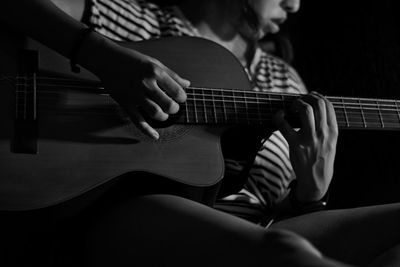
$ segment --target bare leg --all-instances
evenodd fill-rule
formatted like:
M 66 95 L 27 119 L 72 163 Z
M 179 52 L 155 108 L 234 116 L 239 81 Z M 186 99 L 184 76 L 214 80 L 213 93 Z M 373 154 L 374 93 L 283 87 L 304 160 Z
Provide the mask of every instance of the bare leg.
M 400 262 L 400 245 L 398 245 L 393 248 L 389 250 L 383 254 L 378 258 L 370 265 L 367 266 L 370 267 L 398 267 Z
M 326 255 L 336 259 L 358 265 L 365 265 L 370 263 L 377 258 L 400 243 L 400 203 L 395 204 L 391 204 L 343 210 L 332 210 L 313 213 L 281 221 L 272 225 L 271 229 L 284 229 L 292 231 L 306 238 Z
M 137 266 L 138 262 L 142 266 L 272 266 L 346 266 L 323 257 L 309 242 L 295 234 L 282 230 L 267 230 L 249 222 L 185 199 L 168 195 L 150 195 L 143 197 L 138 197 L 123 201 L 110 209 L 103 211 L 101 216 L 96 219 L 91 231 L 88 236 L 88 256 L 89 266 Z

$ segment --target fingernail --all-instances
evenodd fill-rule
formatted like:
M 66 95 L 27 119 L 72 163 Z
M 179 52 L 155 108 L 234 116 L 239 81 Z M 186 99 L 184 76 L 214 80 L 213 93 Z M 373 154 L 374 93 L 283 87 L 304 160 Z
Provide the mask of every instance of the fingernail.
M 191 83 L 189 80 L 184 79 L 184 84 L 185 82 L 184 86 L 186 87 L 189 87 Z
M 151 131 L 152 138 L 154 138 L 156 140 L 160 139 L 159 138 L 159 133 L 157 131 L 153 130 L 154 131 Z

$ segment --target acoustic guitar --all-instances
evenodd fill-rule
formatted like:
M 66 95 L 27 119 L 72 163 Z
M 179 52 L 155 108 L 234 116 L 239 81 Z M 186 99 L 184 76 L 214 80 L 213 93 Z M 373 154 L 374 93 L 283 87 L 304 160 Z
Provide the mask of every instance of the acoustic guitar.
M 141 42 L 121 44 L 156 58 L 184 77 L 191 81 L 191 85 L 187 90 L 187 102 L 181 105 L 180 112 L 166 122 L 155 125 L 160 134 L 160 139 L 155 141 L 142 134 L 129 120 L 125 114 L 107 93 L 96 76 L 84 69 L 80 74 L 71 73 L 68 60 L 30 39 L 23 45 L 30 50 L 15 50 L 13 46 L 6 46 L 0 53 L 1 59 L 0 136 L 0 211 L 18 211 L 33 210 L 52 206 L 77 197 L 123 174 L 133 172 L 150 172 L 190 186 L 206 187 L 217 184 L 224 175 L 224 162 L 219 137 L 230 127 L 239 125 L 246 126 L 269 127 L 274 113 L 280 109 L 289 109 L 291 103 L 298 95 L 258 92 L 252 91 L 248 78 L 241 65 L 231 53 L 219 45 L 203 39 L 187 37 L 178 37 Z M 338 97 L 328 97 L 334 106 L 340 128 L 369 129 L 400 129 L 399 101 L 392 100 Z

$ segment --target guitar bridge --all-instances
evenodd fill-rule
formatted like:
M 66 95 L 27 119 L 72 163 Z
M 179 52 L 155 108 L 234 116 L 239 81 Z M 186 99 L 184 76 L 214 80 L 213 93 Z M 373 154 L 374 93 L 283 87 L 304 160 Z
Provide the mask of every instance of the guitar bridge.
M 12 144 L 12 152 L 16 153 L 37 154 L 38 150 L 37 143 L 38 136 L 37 113 L 36 82 L 36 75 L 38 68 L 38 60 L 39 58 L 38 51 L 28 50 L 22 50 L 19 55 L 18 62 L 18 69 L 15 90 L 15 100 L 16 105 L 14 127 L 14 136 Z

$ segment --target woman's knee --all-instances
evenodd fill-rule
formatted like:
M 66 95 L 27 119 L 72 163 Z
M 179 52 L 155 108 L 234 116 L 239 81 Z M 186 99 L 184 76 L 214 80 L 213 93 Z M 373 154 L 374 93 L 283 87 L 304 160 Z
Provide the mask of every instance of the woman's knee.
M 264 237 L 264 245 L 267 251 L 272 251 L 271 255 L 276 255 L 278 260 L 282 260 L 284 258 L 292 262 L 297 262 L 303 260 L 314 259 L 321 259 L 322 255 L 319 250 L 312 245 L 308 240 L 301 236 L 292 232 L 285 230 L 277 229 L 272 230 L 267 230 Z

